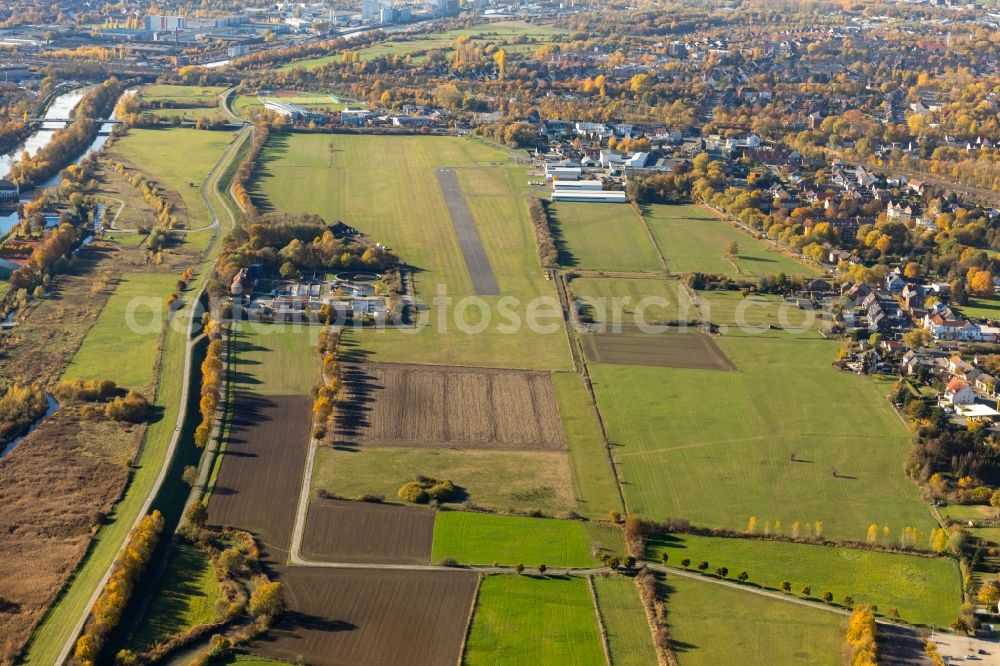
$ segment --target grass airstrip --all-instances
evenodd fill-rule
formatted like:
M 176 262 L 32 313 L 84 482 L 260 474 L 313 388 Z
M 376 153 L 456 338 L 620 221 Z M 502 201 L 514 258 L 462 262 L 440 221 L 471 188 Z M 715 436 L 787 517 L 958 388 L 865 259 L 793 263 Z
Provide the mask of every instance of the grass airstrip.
M 351 332 L 345 339 L 348 354 L 374 361 L 549 369 L 569 369 L 569 348 L 553 283 L 546 280 L 539 265 L 525 199 L 528 194 L 526 168 L 512 165 L 511 155 L 480 140 L 447 137 L 315 136 L 293 134 L 276 137 L 265 147 L 255 193 L 264 207 L 291 213 L 317 213 L 329 221 L 342 220 L 393 249 L 413 269 L 419 298 L 428 306 L 420 312 L 427 325 L 418 329 Z M 439 168 L 456 168 L 459 182 L 502 294 L 518 301 L 511 309 L 520 323 L 501 316 L 497 308 L 501 296 L 476 297 L 472 283 L 438 179 Z M 536 328 L 526 325 L 528 316 L 535 313 Z M 485 315 L 480 302 L 489 306 Z

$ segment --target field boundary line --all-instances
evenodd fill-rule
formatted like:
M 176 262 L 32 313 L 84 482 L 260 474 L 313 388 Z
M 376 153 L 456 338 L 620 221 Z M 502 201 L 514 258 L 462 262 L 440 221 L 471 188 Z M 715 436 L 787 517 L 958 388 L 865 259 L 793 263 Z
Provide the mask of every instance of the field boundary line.
M 580 334 L 575 330 L 572 318 L 566 321 L 567 334 L 571 341 L 571 353 L 574 359 L 575 373 L 582 380 L 590 398 L 591 403 L 599 424 L 601 437 L 616 486 L 622 511 L 628 515 L 628 507 L 623 488 L 623 480 L 608 437 L 607 428 L 594 391 L 588 363 Z M 569 289 L 565 271 L 558 271 L 556 277 L 558 283 L 557 290 L 565 316 L 571 314 L 571 306 L 569 302 Z
M 669 274 L 668 264 L 653 235 L 644 214 L 641 209 L 641 205 L 634 202 L 631 202 L 630 207 L 634 213 L 640 220 L 650 242 L 656 253 L 664 273 Z
M 607 629 L 600 607 L 594 582 L 594 575 L 590 574 L 586 578 L 595 613 L 601 638 L 602 648 L 607 666 L 613 666 L 613 661 L 609 645 L 609 639 Z
M 461 645 L 457 661 L 457 666 L 461 666 L 464 662 L 467 647 L 471 634 L 474 616 L 478 605 L 478 601 L 484 575 L 478 574 L 476 588 L 473 595 L 466 621 L 465 635 Z

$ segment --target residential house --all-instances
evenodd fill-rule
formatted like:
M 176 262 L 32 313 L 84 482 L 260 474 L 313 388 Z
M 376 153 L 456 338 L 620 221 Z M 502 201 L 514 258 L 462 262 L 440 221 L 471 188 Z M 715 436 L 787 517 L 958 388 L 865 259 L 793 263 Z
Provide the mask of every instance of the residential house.
M 943 394 L 944 398 L 952 405 L 969 404 L 975 403 L 976 397 L 974 392 L 967 382 L 959 378 L 955 377 L 950 380 Z

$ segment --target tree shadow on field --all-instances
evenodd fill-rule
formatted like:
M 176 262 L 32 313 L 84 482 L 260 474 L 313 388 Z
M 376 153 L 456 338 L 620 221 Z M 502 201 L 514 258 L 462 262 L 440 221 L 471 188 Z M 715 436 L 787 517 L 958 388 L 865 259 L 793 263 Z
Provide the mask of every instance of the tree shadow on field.
M 301 632 L 322 632 L 327 633 L 351 631 L 356 630 L 359 626 L 346 621 L 330 619 L 293 610 L 287 610 L 282 616 L 278 623 L 267 633 L 255 639 L 255 643 L 259 644 L 272 643 L 293 638 L 302 638 Z
M 579 265 L 579 261 L 572 253 L 562 233 L 562 223 L 553 208 L 549 207 L 547 210 L 547 215 L 550 231 L 557 253 L 557 261 L 561 266 L 569 268 L 575 267 Z
M 662 600 L 667 608 L 670 608 L 670 598 L 676 592 L 676 588 L 669 583 L 668 579 L 661 574 L 656 575 L 657 582 L 656 586 L 657 596 Z M 680 653 L 687 652 L 697 649 L 698 645 L 678 640 L 672 637 L 669 640 L 670 647 L 675 651 Z M 667 628 L 671 628 L 668 615 Z
M 230 419 L 231 433 L 235 433 L 252 427 L 271 418 L 268 414 L 275 406 L 274 402 L 251 392 L 239 391 L 235 397 L 232 414 Z M 239 441 L 230 436 L 227 442 Z
M 373 354 L 370 350 L 363 349 L 358 342 L 349 341 L 342 338 L 338 348 L 339 360 L 343 363 L 362 363 Z
M 276 175 L 271 168 L 272 164 L 281 160 L 288 154 L 288 136 L 282 133 L 272 132 L 269 136 L 265 150 L 262 150 L 255 163 L 252 177 L 248 187 L 253 203 L 261 213 L 275 212 L 275 208 L 268 198 L 259 187 L 262 180 Z
M 364 364 L 342 366 L 342 384 L 344 388 L 343 398 L 338 401 L 338 415 L 334 446 L 341 449 L 345 447 L 354 448 L 356 444 L 355 439 L 361 435 L 370 424 L 369 416 L 376 398 L 376 392 L 383 390 L 384 386 L 371 374 L 367 371 Z

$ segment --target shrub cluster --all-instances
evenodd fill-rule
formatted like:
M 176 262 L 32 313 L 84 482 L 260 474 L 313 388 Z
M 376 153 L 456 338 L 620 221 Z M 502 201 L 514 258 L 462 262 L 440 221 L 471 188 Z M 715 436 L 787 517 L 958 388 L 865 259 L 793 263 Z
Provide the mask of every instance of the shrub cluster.
M 51 390 L 58 399 L 65 401 L 77 401 L 94 402 L 103 401 L 113 398 L 118 392 L 118 388 L 114 381 L 108 380 L 62 380 Z
M 126 395 L 113 398 L 110 402 L 106 403 L 103 409 L 103 414 L 108 419 L 133 423 L 138 423 L 148 420 L 152 407 L 144 396 L 134 391 L 129 391 Z
M 164 525 L 163 516 L 156 510 L 142 518 L 132 531 L 127 545 L 116 561 L 111 576 L 94 605 L 90 622 L 76 643 L 74 657 L 83 666 L 94 666 L 109 634 L 118 624 L 136 583 L 150 560 Z
M 413 481 L 405 484 L 398 489 L 397 494 L 400 499 L 411 503 L 426 504 L 432 501 L 445 502 L 456 500 L 461 494 L 460 490 L 449 480 L 440 481 L 420 476 Z

